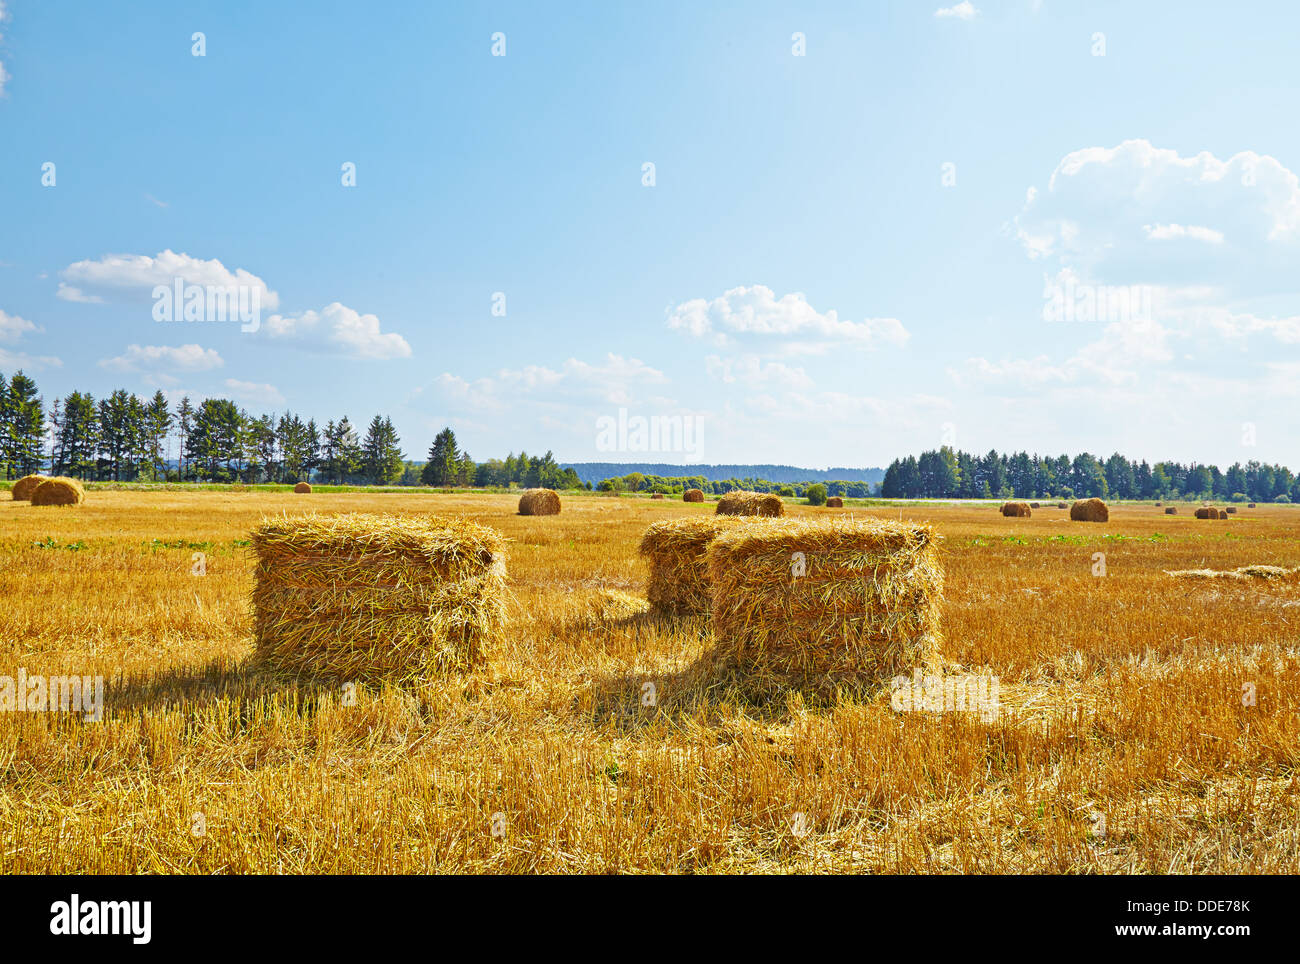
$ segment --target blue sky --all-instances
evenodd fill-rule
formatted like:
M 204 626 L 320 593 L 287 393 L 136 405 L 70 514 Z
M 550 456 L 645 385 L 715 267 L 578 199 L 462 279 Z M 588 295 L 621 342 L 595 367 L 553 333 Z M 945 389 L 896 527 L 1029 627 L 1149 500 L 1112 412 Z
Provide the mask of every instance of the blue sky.
M 961 448 L 1098 453 L 1230 463 L 1255 458 L 1294 465 L 1300 364 L 1300 128 L 1294 122 L 1300 78 L 1293 51 L 1300 15 L 1288 4 L 994 2 L 546 4 L 98 4 L 4 0 L 0 31 L 0 372 L 25 367 L 50 398 L 75 388 L 231 397 L 253 413 L 293 410 L 319 419 L 391 414 L 409 456 L 419 456 L 446 423 L 476 458 L 551 448 L 562 461 L 754 462 L 866 466 L 952 441 Z M 178 277 L 188 284 L 241 284 L 262 298 L 258 331 L 221 321 L 155 322 L 152 289 Z M 700 432 L 692 451 L 609 451 L 596 426 L 624 409 L 628 417 L 692 417 Z M 1109 309 L 1047 318 L 1053 294 L 1110 300 Z M 493 34 L 505 34 L 505 56 L 493 56 Z M 1120 285 L 1143 296 L 1117 304 Z

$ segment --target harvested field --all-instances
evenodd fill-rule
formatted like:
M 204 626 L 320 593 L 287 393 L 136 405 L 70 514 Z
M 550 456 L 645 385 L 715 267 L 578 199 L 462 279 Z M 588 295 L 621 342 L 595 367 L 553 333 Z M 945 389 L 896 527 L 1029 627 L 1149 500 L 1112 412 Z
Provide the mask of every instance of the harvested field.
M 104 675 L 103 722 L 64 713 L 0 713 L 0 814 L 13 845 L 0 849 L 0 869 L 10 873 L 405 873 L 453 872 L 1300 873 L 1300 805 L 1292 788 L 1300 726 L 1300 582 L 1289 578 L 1171 578 L 1166 571 L 1300 566 L 1300 508 L 1263 504 L 1231 525 L 1210 527 L 1139 504 L 1111 505 L 1108 526 L 1078 526 L 1058 512 L 1004 520 L 987 504 L 855 508 L 832 516 L 929 523 L 945 578 L 941 621 L 946 674 L 994 672 L 1001 680 L 1001 715 L 988 723 L 966 712 L 894 712 L 889 695 L 760 699 L 738 677 L 710 672 L 714 640 L 707 626 L 661 620 L 644 610 L 648 565 L 636 549 L 650 523 L 698 515 L 689 503 L 567 495 L 561 517 L 517 516 L 517 495 L 337 494 L 320 485 L 311 501 L 258 492 L 94 491 L 77 511 L 46 511 L 0 498 L 0 673 Z M 252 528 L 267 514 L 296 518 L 310 511 L 463 518 L 501 531 L 509 541 L 509 626 L 487 666 L 410 685 L 360 683 L 350 695 L 341 685 L 262 670 L 254 657 Z M 1091 840 L 1093 812 L 1107 816 L 1107 845 Z M 819 508 L 790 505 L 792 520 L 828 518 Z M 1255 684 L 1257 705 L 1242 706 L 1242 681 Z M 496 813 L 505 819 L 506 842 L 489 832 Z M 1106 577 L 1093 576 L 1094 553 L 1106 553 Z M 196 812 L 206 815 L 206 836 L 190 832 Z

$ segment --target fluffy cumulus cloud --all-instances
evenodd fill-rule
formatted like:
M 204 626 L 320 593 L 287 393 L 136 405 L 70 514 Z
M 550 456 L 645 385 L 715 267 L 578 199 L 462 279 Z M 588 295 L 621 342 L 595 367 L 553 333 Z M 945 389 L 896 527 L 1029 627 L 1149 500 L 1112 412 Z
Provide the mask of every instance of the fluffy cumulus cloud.
M 274 310 L 279 307 L 279 296 L 258 276 L 242 268 L 229 269 L 217 259 L 203 260 L 167 249 L 155 255 L 110 254 L 98 259 L 75 262 L 64 269 L 57 296 L 72 302 L 100 302 L 109 297 L 138 300 L 150 298 L 156 286 L 173 287 L 178 279 L 184 284 L 256 291 L 261 310 Z
M 961 2 L 949 7 L 938 8 L 934 13 L 934 18 L 945 19 L 957 19 L 971 22 L 980 12 L 969 0 L 963 0 Z
M 712 299 L 693 299 L 679 304 L 668 312 L 668 327 L 699 337 L 712 336 L 717 344 L 727 344 L 733 337 L 768 336 L 790 339 L 799 347 L 808 350 L 810 344 L 850 343 L 869 348 L 885 345 L 902 346 L 910 336 L 900 321 L 893 318 L 873 318 L 858 322 L 841 320 L 835 310 L 820 312 L 811 305 L 802 293 L 789 293 L 778 299 L 772 289 L 762 285 L 735 287 Z
M 263 323 L 263 329 L 268 337 L 321 351 L 341 354 L 350 358 L 379 360 L 409 357 L 412 353 L 410 345 L 400 334 L 382 331 L 379 319 L 373 314 L 362 314 L 335 301 L 319 311 L 310 310 L 297 314 L 273 315 Z
M 1113 148 L 1092 147 L 1068 153 L 1057 165 L 1044 190 L 1030 189 L 1025 207 L 1016 220 L 1017 235 L 1030 258 L 1073 269 L 1093 281 L 1171 285 L 1206 284 L 1225 294 L 1262 288 L 1296 291 L 1300 283 L 1293 269 L 1300 252 L 1300 178 L 1275 158 L 1245 150 L 1223 160 L 1205 151 L 1189 157 L 1140 139 L 1126 141 Z
M 223 366 L 223 361 L 219 353 L 212 349 L 205 349 L 196 344 L 177 346 L 166 346 L 130 344 L 121 355 L 100 360 L 98 364 L 107 370 L 123 373 L 158 373 L 206 371 Z
M 1158 406 L 1160 392 L 1187 392 L 1195 384 L 1198 400 L 1232 390 L 1254 398 L 1280 384 L 1270 353 L 1250 354 L 1252 340 L 1264 339 L 1276 346 L 1300 344 L 1300 274 L 1300 178 L 1275 158 L 1245 150 L 1223 160 L 1205 152 L 1189 156 L 1137 139 L 1109 148 L 1094 147 L 1075 151 L 1060 159 L 1042 191 L 1032 187 L 1014 228 L 1028 258 L 1045 267 L 1044 322 L 1065 322 L 1072 346 L 1059 358 L 1044 353 L 1018 358 L 973 357 L 947 371 L 957 385 L 990 387 L 1009 394 L 1041 393 L 1045 402 L 1066 397 L 1052 392 L 1123 388 L 1134 407 Z

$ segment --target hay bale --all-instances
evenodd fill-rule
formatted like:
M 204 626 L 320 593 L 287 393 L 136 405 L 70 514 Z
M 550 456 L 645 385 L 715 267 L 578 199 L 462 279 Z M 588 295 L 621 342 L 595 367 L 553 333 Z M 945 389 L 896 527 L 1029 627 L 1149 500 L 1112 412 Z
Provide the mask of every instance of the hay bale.
M 1218 519 L 1218 511 L 1211 507 L 1200 507 L 1195 510 L 1194 515 L 1196 519 Z
M 1249 508 L 1255 508 L 1257 503 L 1251 502 L 1247 504 L 1248 509 Z
M 561 504 L 558 494 L 553 490 L 542 488 L 526 489 L 521 495 L 518 507 L 518 514 L 538 516 L 559 514 L 561 510 Z
M 706 562 L 706 548 L 721 531 L 749 521 L 741 518 L 717 515 L 710 517 L 691 517 L 654 523 L 645 530 L 638 551 L 646 557 L 649 565 L 648 600 L 653 610 L 660 615 L 679 616 L 708 615 L 711 604 L 711 591 Z
M 1176 507 L 1170 507 L 1164 508 L 1164 513 L 1167 515 L 1176 515 L 1178 511 Z
M 15 501 L 30 501 L 32 492 L 43 482 L 49 478 L 38 474 L 31 474 L 18 479 L 13 485 L 11 491 L 11 498 Z
M 1006 502 L 1001 507 L 1001 512 L 1004 517 L 1031 517 L 1031 508 L 1029 504 L 1025 502 Z
M 1237 513 L 1237 508 L 1234 506 L 1230 506 L 1225 508 L 1224 512 L 1229 515 Z
M 44 480 L 31 491 L 30 499 L 32 506 L 48 506 L 79 505 L 85 501 L 85 492 L 80 482 L 74 479 L 63 477 L 52 477 Z
M 1226 520 L 1228 517 L 1228 511 L 1221 509 L 1218 512 L 1218 518 L 1221 520 Z
M 293 492 L 299 494 L 310 494 L 313 490 L 311 484 L 304 481 L 296 484 L 293 489 Z
M 1030 502 L 1030 509 L 1035 509 L 1040 508 L 1040 502 Z
M 685 490 L 684 494 L 683 501 L 689 503 L 704 503 L 704 493 L 699 489 L 692 488 Z
M 1162 501 L 1157 501 L 1153 504 L 1157 507 L 1161 507 L 1163 505 Z
M 654 493 L 650 496 L 652 500 L 663 500 L 664 498 L 663 493 Z
M 712 587 L 712 627 L 717 643 L 712 659 L 762 684 L 788 683 L 825 692 L 840 686 L 851 688 L 871 686 L 921 667 L 939 667 L 939 621 L 943 576 L 929 525 L 877 520 L 793 519 L 745 525 L 720 533 L 707 548 L 707 565 Z
M 827 498 L 826 507 L 829 508 L 843 508 L 843 498 L 832 496 Z
M 1056 508 L 1062 509 L 1069 508 L 1069 506 L 1065 501 L 1061 501 L 1056 504 Z
M 1102 500 L 1096 497 L 1087 499 L 1075 501 L 1070 508 L 1070 521 L 1101 522 L 1107 522 L 1109 515 L 1108 508 Z
M 758 493 L 739 490 L 734 490 L 723 495 L 716 507 L 716 514 L 727 515 L 779 517 L 784 515 L 784 504 L 778 495 L 767 493 Z
M 471 669 L 484 663 L 505 622 L 506 572 L 503 536 L 497 530 L 461 520 L 358 514 L 266 519 L 252 531 L 251 540 L 256 557 L 253 603 L 256 653 L 267 665 L 288 671 L 351 680 L 419 681 L 441 671 Z

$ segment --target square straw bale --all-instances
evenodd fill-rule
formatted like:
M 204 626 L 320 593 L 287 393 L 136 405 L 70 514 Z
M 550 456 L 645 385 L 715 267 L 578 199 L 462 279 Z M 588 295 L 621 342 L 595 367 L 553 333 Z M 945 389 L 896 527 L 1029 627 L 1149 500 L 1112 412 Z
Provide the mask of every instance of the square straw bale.
M 719 532 L 754 521 L 739 516 L 693 517 L 655 522 L 646 529 L 639 547 L 640 553 L 646 557 L 650 568 L 647 597 L 655 614 L 671 616 L 704 616 L 710 612 L 711 594 L 705 554 L 708 545 Z
M 504 625 L 506 595 L 505 538 L 495 529 L 459 520 L 350 514 L 324 517 L 314 515 L 265 519 L 250 535 L 256 558 L 253 598 L 256 652 L 267 664 L 288 671 L 353 680 L 419 681 L 441 671 L 467 671 L 483 664 Z
M 720 533 L 707 547 L 707 565 L 712 588 L 712 626 L 717 643 L 713 659 L 751 677 L 823 690 L 840 686 L 864 689 L 920 667 L 938 669 L 943 575 L 929 525 L 877 520 L 791 520 L 770 520 Z

